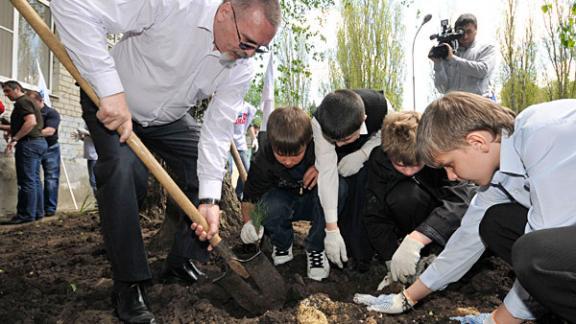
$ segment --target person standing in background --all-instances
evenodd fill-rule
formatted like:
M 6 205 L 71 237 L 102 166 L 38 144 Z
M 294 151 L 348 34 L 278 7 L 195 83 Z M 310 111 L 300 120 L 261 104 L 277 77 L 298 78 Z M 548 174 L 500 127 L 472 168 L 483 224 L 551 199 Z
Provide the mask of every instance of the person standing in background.
M 17 214 L 5 224 L 19 224 L 31 222 L 43 218 L 43 196 L 40 178 L 40 170 L 41 160 L 47 150 L 47 143 L 42 135 L 43 121 L 40 110 L 24 92 L 22 86 L 16 81 L 11 80 L 3 83 L 3 93 L 14 102 L 14 108 L 11 115 L 10 139 L 5 152 L 10 153 L 15 150 L 16 173 L 18 186 Z
M 61 118 L 59 113 L 54 109 L 46 105 L 42 96 L 38 91 L 28 91 L 27 94 L 34 103 L 36 107 L 40 109 L 44 123 L 44 127 L 41 132 L 47 142 L 48 148 L 47 152 L 43 156 L 41 162 L 44 178 L 43 199 L 44 197 L 44 216 L 54 216 L 57 209 L 60 171 L 61 155 L 60 146 L 58 142 L 58 130 Z
M 246 102 L 243 102 L 243 106 L 241 110 L 238 114 L 234 124 L 234 130 L 233 141 L 241 159 L 243 165 L 246 172 L 248 172 L 250 165 L 250 156 L 246 138 L 246 133 L 252 139 L 251 143 L 257 145 L 257 141 L 254 140 L 256 137 L 254 130 L 250 125 L 256 113 L 256 108 L 252 105 Z M 237 198 L 241 201 L 244 185 L 244 183 L 240 177 L 238 177 L 235 190 Z M 234 163 L 233 158 L 229 157 L 229 170 L 233 170 Z

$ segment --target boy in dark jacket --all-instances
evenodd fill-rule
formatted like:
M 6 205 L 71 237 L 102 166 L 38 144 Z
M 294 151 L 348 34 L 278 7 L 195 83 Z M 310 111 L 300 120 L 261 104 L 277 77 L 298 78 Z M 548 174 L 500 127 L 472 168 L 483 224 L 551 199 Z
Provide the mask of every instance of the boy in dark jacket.
M 244 243 L 249 244 L 258 241 L 262 236 L 265 230 L 270 236 L 273 246 L 272 257 L 275 265 L 283 264 L 292 260 L 293 231 L 292 221 L 307 220 L 312 222 L 306 241 L 307 273 L 309 278 L 319 281 L 328 277 L 330 268 L 324 251 L 325 223 L 324 215 L 319 200 L 316 187 L 318 172 L 314 165 L 315 161 L 314 146 L 310 144 L 312 140 L 312 130 L 309 116 L 297 107 L 276 109 L 270 116 L 267 125 L 267 142 L 258 153 L 255 160 L 251 166 L 245 186 L 242 204 L 242 213 L 245 224 L 242 229 L 241 238 Z M 250 218 L 255 203 L 260 203 L 266 214 L 261 228 L 257 231 Z
M 379 255 L 386 260 L 391 259 L 390 267 L 391 281 L 405 282 L 415 275 L 421 249 L 432 242 L 444 246 L 453 232 L 457 229 L 475 191 L 474 186 L 458 182 L 452 182 L 448 180 L 445 170 L 427 167 L 416 158 L 416 131 L 421 114 L 414 112 L 402 112 L 386 115 L 382 128 L 382 148 L 373 150 L 368 161 L 368 195 L 364 219 L 370 240 Z M 403 242 L 398 245 L 400 238 Z

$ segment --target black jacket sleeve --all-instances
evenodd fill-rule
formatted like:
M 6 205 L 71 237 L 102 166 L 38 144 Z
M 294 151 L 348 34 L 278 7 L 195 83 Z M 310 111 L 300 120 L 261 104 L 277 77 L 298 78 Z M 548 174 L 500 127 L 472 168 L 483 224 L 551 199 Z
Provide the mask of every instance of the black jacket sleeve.
M 274 176 L 271 169 L 272 163 L 269 161 L 270 155 L 268 144 L 262 150 L 262 152 L 258 152 L 257 156 L 250 166 L 246 182 L 244 186 L 242 201 L 246 202 L 257 203 L 265 193 L 269 191 L 275 184 Z
M 452 234 L 460 225 L 462 219 L 468 207 L 473 196 L 475 195 L 477 187 L 468 183 L 460 182 L 451 182 L 446 179 L 443 181 L 444 185 L 434 189 L 438 199 L 441 201 L 441 205 L 433 210 L 427 218 L 415 229 L 430 238 L 439 244 L 444 246 Z
M 368 178 L 366 203 L 363 215 L 363 220 L 370 241 L 377 253 L 386 260 L 390 259 L 398 245 L 397 225 L 389 210 L 386 202 L 386 198 L 388 194 L 388 189 L 395 180 L 389 177 L 390 173 L 386 171 L 386 167 L 383 163 L 387 158 L 384 152 L 379 148 L 375 148 L 367 162 Z

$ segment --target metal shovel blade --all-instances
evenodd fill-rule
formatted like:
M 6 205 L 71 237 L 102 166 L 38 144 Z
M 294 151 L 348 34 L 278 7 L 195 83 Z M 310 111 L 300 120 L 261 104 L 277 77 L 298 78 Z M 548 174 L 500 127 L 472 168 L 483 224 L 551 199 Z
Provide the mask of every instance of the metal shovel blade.
M 237 259 L 244 267 L 250 275 L 250 278 L 257 278 L 257 280 L 249 280 L 243 279 L 233 271 L 225 271 L 224 275 L 214 281 L 214 282 L 224 288 L 241 307 L 250 313 L 255 315 L 259 315 L 269 310 L 278 309 L 282 307 L 285 303 L 287 298 L 287 289 L 284 279 L 266 256 L 259 250 L 251 256 Z

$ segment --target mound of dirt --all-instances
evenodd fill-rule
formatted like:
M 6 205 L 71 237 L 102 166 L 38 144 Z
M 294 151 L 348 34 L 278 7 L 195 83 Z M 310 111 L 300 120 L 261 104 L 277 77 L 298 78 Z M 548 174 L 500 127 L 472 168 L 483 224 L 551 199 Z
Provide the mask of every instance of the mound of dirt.
M 298 224 L 294 247 L 294 261 L 278 267 L 288 286 L 288 300 L 283 308 L 267 312 L 259 316 L 251 316 L 236 304 L 223 289 L 207 280 L 188 287 L 173 284 L 165 285 L 153 279 L 148 290 L 152 309 L 160 323 L 413 323 L 448 323 L 450 316 L 490 311 L 497 306 L 513 282 L 513 274 L 507 265 L 493 257 L 484 257 L 473 270 L 460 281 L 422 301 L 413 311 L 403 315 L 389 316 L 368 311 L 363 307 L 353 303 L 352 298 L 355 292 L 376 294 L 375 288 L 386 273 L 385 266 L 375 261 L 369 271 L 364 273 L 333 267 L 328 279 L 318 282 L 306 278 L 306 262 L 303 244 L 307 225 Z M 94 212 L 79 214 L 60 214 L 45 221 L 16 226 L 0 227 L 0 306 L 0 323 L 119 323 L 112 311 L 110 296 L 112 285 L 111 275 L 100 233 L 98 215 Z M 159 220 L 142 218 L 143 235 L 147 243 L 161 226 Z M 159 273 L 165 254 L 151 250 L 149 260 L 154 273 Z M 202 269 L 215 276 L 220 269 L 212 261 Z

